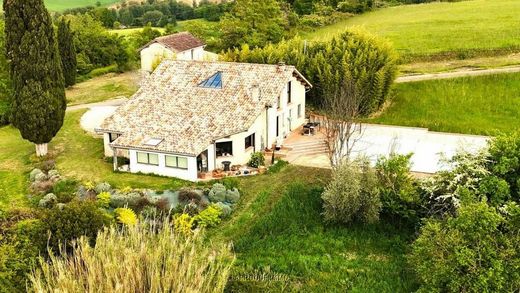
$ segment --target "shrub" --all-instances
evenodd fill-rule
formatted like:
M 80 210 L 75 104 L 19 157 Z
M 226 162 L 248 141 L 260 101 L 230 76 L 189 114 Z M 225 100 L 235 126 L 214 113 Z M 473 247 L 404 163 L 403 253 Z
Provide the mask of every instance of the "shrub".
M 46 230 L 50 231 L 49 247 L 57 251 L 61 245 L 68 249 L 71 241 L 82 236 L 86 236 L 93 240 L 102 227 L 110 224 L 111 220 L 110 216 L 98 208 L 96 202 L 86 201 L 72 201 L 61 209 L 55 208 L 46 211 L 43 217 Z M 48 235 L 41 235 L 46 240 Z
M 226 194 L 226 198 L 225 201 L 229 203 L 236 203 L 239 201 L 240 197 L 240 192 L 235 188 L 231 190 L 227 190 Z
M 226 188 L 223 184 L 217 183 L 215 183 L 209 192 L 208 197 L 211 202 L 223 202 L 226 200 L 226 196 L 227 192 Z
M 198 233 L 186 239 L 182 237 L 168 224 L 161 227 L 149 226 L 144 221 L 134 226 L 122 229 L 113 226 L 99 233 L 95 247 L 91 247 L 87 238 L 83 237 L 75 244 L 71 254 L 51 255 L 49 262 L 40 257 L 38 269 L 32 272 L 30 278 L 29 291 L 34 292 L 185 292 L 223 292 L 225 287 L 234 258 L 228 245 L 210 246 L 203 242 L 203 235 Z
M 175 215 L 173 220 L 174 226 L 175 231 L 176 231 L 181 234 L 187 236 L 191 234 L 192 234 L 193 230 L 194 220 L 189 214 L 183 213 L 181 214 L 177 214 Z
M 65 203 L 69 202 L 74 198 L 77 187 L 77 181 L 68 179 L 64 179 L 57 182 L 56 183 L 53 187 L 52 191 L 57 197 L 58 198 L 58 202 Z
M 99 206 L 106 209 L 109 208 L 110 203 L 111 199 L 111 194 L 108 192 L 101 192 L 96 196 L 98 205 Z
M 493 175 L 505 180 L 511 188 L 511 194 L 517 202 L 520 202 L 520 131 L 512 134 L 502 135 L 497 137 L 489 143 L 489 168 Z
M 129 226 L 134 225 L 137 223 L 137 217 L 134 211 L 128 208 L 118 208 L 114 210 L 115 217 L 118 222 L 118 223 Z
M 227 204 L 221 202 L 217 202 L 219 203 L 213 204 L 221 210 L 221 217 L 223 218 L 227 218 L 231 215 L 232 211 L 232 208 Z
M 366 160 L 359 160 L 340 165 L 334 170 L 331 182 L 325 189 L 322 195 L 324 206 L 324 216 L 326 221 L 338 223 L 349 223 L 353 221 L 359 221 L 365 223 L 369 223 L 376 222 L 379 218 L 379 212 L 381 208 L 381 204 L 377 188 L 377 179 L 374 171 Z
M 512 292 L 518 289 L 520 285 L 516 268 L 520 254 L 518 231 L 507 234 L 500 230 L 506 222 L 503 216 L 498 213 L 495 208 L 489 206 L 484 202 L 464 205 L 460 208 L 456 217 L 449 217 L 445 220 L 431 219 L 424 225 L 418 238 L 412 246 L 413 250 L 409 258 L 410 262 L 422 285 L 422 292 Z
M 180 202 L 182 202 L 187 203 L 192 202 L 196 204 L 199 204 L 202 198 L 202 196 L 201 192 L 192 189 L 184 188 L 180 190 L 179 189 L 178 198 Z
M 204 228 L 208 228 L 217 226 L 221 221 L 220 217 L 222 213 L 222 210 L 216 205 L 210 205 L 209 207 L 201 212 L 193 218 L 198 227 Z
M 36 176 L 40 174 L 43 174 L 43 171 L 39 169 L 36 168 L 34 169 L 30 172 L 30 181 L 32 182 L 36 181 Z
M 222 178 L 221 182 L 228 190 L 236 188 L 238 189 L 240 182 L 238 178 L 236 177 L 227 177 L 223 179 Z
M 265 166 L 265 157 L 263 153 L 261 152 L 253 152 L 249 161 L 247 164 L 249 166 L 253 168 L 257 168 L 261 166 Z
M 97 194 L 99 194 L 103 192 L 110 192 L 112 188 L 110 184 L 106 182 L 101 183 L 97 184 L 95 188 L 94 189 Z
M 35 219 L 5 219 L 8 221 L 18 221 L 6 230 L 1 231 L 0 235 L 0 292 L 26 292 L 26 286 L 27 276 L 37 263 L 37 259 L 40 254 L 45 251 L 46 243 L 46 239 L 40 235 L 46 235 L 42 221 Z M 19 215 L 14 215 L 15 218 Z
M 423 214 L 420 201 L 420 195 L 416 186 L 415 182 L 410 173 L 411 164 L 410 161 L 412 154 L 407 155 L 391 154 L 388 158 L 384 157 L 379 158 L 376 164 L 376 169 L 378 180 L 378 189 L 380 194 L 382 206 L 382 211 L 385 215 L 412 223 L 417 223 Z
M 46 208 L 50 208 L 54 207 L 57 203 L 58 202 L 58 198 L 54 194 L 50 193 L 46 195 L 39 201 L 39 207 Z
M 275 174 L 279 172 L 285 167 L 290 164 L 289 163 L 289 162 L 282 160 L 277 160 L 276 163 L 270 166 L 267 172 L 269 174 Z

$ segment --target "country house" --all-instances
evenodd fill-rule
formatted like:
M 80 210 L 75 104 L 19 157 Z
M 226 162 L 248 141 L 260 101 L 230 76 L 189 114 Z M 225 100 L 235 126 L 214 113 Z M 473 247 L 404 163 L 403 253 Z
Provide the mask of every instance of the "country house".
M 142 172 L 174 177 L 195 181 L 202 174 L 231 165 L 242 165 L 247 163 L 253 153 L 278 145 L 282 145 L 285 137 L 305 123 L 305 95 L 311 85 L 294 66 L 218 62 L 166 60 L 150 75 L 141 88 L 131 99 L 117 109 L 113 115 L 106 119 L 96 131 L 104 135 L 105 156 L 114 156 L 114 169 L 121 170 L 117 158 L 124 157 L 130 160 L 124 171 L 135 173 Z
M 205 43 L 188 32 L 183 32 L 159 37 L 151 41 L 140 49 L 141 61 L 141 68 L 143 71 L 151 73 L 158 64 L 163 60 L 210 60 L 215 61 L 219 57 L 215 54 L 204 50 L 205 46 Z

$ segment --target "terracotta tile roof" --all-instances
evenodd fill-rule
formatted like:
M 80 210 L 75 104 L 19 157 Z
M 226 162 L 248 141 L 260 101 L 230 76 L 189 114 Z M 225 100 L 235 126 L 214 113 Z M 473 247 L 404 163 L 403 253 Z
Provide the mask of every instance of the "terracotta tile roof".
M 178 52 L 183 52 L 192 49 L 200 47 L 205 45 L 205 43 L 188 32 L 182 32 L 174 34 L 160 37 L 153 40 L 143 47 L 142 46 L 141 50 L 148 47 L 154 43 L 159 43 L 172 50 Z
M 123 134 L 111 144 L 116 147 L 141 149 L 196 156 L 216 140 L 245 131 L 251 127 L 254 122 L 265 110 L 266 105 L 274 105 L 277 99 L 292 76 L 296 76 L 309 87 L 310 85 L 293 66 L 216 62 L 165 60 L 151 75 L 140 90 L 127 102 L 118 108 L 114 114 L 103 122 L 98 132 L 114 132 Z M 221 71 L 222 89 L 200 87 L 200 84 Z M 163 139 L 156 147 L 145 144 L 152 138 Z

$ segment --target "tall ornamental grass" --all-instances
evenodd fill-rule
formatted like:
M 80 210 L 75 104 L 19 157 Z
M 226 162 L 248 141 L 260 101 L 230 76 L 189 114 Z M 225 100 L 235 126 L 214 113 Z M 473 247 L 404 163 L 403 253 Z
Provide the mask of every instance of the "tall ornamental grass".
M 98 234 L 95 247 L 90 246 L 87 238 L 83 237 L 77 240 L 70 255 L 61 254 L 57 255 L 51 254 L 49 260 L 39 259 L 39 267 L 30 274 L 29 291 L 36 292 L 196 292 L 223 292 L 234 257 L 227 245 L 212 247 L 202 242 L 202 236 L 199 231 L 188 237 L 177 234 L 171 225 L 160 227 L 139 223 L 130 227 L 120 228 L 115 227 L 107 228 Z

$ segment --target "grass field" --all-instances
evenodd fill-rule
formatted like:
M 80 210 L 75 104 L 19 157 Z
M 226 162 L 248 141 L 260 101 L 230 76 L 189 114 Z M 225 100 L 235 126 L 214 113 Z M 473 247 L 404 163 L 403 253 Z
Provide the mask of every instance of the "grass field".
M 450 79 L 397 84 L 395 91 L 395 96 L 390 106 L 384 110 L 381 116 L 371 120 L 371 122 L 396 125 L 425 127 L 435 131 L 492 135 L 501 132 L 510 132 L 520 129 L 520 73 Z
M 341 32 L 347 27 L 359 26 L 390 40 L 398 52 L 409 61 L 416 59 L 461 59 L 475 56 L 492 55 L 506 51 L 511 48 L 520 51 L 520 22 L 518 16 L 520 9 L 520 1 L 514 0 L 475 0 L 451 3 L 447 2 L 439 2 L 426 4 L 408 5 L 387 8 L 346 19 L 333 25 L 322 28 L 310 33 L 303 33 L 304 37 L 311 39 L 327 39 Z
M 246 178 L 240 181 L 242 196 L 241 201 L 231 220 L 227 221 L 220 227 L 209 232 L 211 241 L 232 241 L 238 257 L 232 272 L 229 292 L 412 292 L 415 288 L 414 276 L 408 271 L 404 255 L 412 234 L 410 231 L 399 230 L 383 222 L 379 224 L 368 226 L 359 225 L 345 226 L 327 225 L 323 223 L 322 213 L 321 189 L 329 180 L 329 171 L 295 166 L 289 166 L 278 174 Z M 252 280 L 256 275 L 258 280 Z
M 89 6 L 95 6 L 97 2 L 101 3 L 101 5 L 108 5 L 120 2 L 119 0 L 46 0 L 44 1 L 48 9 L 52 11 L 62 11 L 66 9 L 82 7 Z
M 154 188 L 159 190 L 169 188 L 177 188 L 187 183 L 180 180 L 170 178 L 122 173 L 114 173 L 110 162 L 104 162 L 102 139 L 93 137 L 81 129 L 79 121 L 84 111 L 67 112 L 64 125 L 49 146 L 50 157 L 55 158 L 57 168 L 65 177 L 84 181 L 92 181 L 97 182 L 106 181 L 116 186 L 122 187 L 129 186 L 139 188 Z M 34 145 L 22 139 L 18 131 L 10 126 L 0 128 L 0 207 L 20 204 L 26 200 L 25 196 L 28 183 L 28 172 L 37 165 L 38 161 L 35 156 Z
M 113 73 L 94 78 L 81 83 L 79 83 L 66 91 L 68 105 L 73 105 L 100 102 L 122 96 L 129 97 L 138 90 L 139 82 L 139 76 L 137 72 L 133 71 L 120 74 L 115 74 Z

